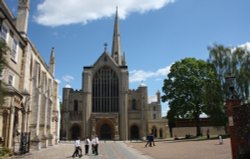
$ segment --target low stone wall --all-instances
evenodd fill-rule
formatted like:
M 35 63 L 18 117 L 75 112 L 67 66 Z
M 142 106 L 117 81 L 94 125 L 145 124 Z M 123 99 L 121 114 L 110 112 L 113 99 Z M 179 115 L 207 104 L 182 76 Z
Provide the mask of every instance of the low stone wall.
M 186 137 L 184 136 L 188 135 L 196 136 L 196 127 L 177 127 L 173 128 L 173 137 Z M 207 126 L 205 127 L 201 127 L 201 133 L 204 135 L 206 135 L 207 129 L 209 129 L 210 136 L 217 135 L 222 135 L 226 134 L 225 131 L 225 127 L 221 126 L 215 127 L 211 126 Z

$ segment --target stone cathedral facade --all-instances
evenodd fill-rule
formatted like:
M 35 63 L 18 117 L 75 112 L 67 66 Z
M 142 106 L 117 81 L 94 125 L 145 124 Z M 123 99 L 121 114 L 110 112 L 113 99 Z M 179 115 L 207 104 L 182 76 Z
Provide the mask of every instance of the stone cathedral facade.
M 85 138 L 94 135 L 98 135 L 100 139 L 109 140 L 117 140 L 140 139 L 148 134 L 152 132 L 158 138 L 166 138 L 167 128 L 167 120 L 161 118 L 161 112 L 160 93 L 156 92 L 157 100 L 154 102 L 148 103 L 148 94 L 147 87 L 143 83 L 135 90 L 129 90 L 129 77 L 128 68 L 126 61 L 125 54 L 122 55 L 120 40 L 120 33 L 118 17 L 118 11 L 116 11 L 111 55 L 107 50 L 106 45 L 104 51 L 94 64 L 83 68 L 82 79 L 82 86 L 81 90 L 74 90 L 67 84 L 63 89 L 63 103 L 61 115 L 62 115 L 61 138 L 69 140 L 75 139 L 77 137 Z

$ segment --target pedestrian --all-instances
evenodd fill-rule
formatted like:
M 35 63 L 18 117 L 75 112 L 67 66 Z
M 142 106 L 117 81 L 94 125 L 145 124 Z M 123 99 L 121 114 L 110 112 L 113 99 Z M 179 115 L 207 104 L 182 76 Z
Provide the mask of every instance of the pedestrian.
M 207 139 L 210 139 L 210 131 L 211 130 L 207 129 Z
M 89 150 L 90 140 L 88 137 L 85 139 L 85 154 L 88 154 Z
M 96 149 L 96 145 L 95 138 L 93 135 L 91 139 L 91 144 L 92 154 L 95 154 Z
M 219 144 L 223 144 L 223 139 L 221 135 L 219 135 Z
M 151 137 L 151 146 L 153 144 L 154 147 L 155 145 L 154 138 L 154 134 L 152 132 Z
M 151 137 L 149 133 L 147 136 L 147 142 L 145 146 L 146 148 L 149 144 L 150 148 L 152 145 L 151 141 Z
M 77 137 L 77 138 L 74 143 L 75 149 L 75 150 L 72 156 L 73 158 L 78 156 L 79 158 L 82 157 L 82 153 L 81 144 L 80 137 Z
M 99 140 L 98 136 L 95 136 L 95 145 L 96 143 L 95 150 L 95 154 L 98 155 L 99 141 Z

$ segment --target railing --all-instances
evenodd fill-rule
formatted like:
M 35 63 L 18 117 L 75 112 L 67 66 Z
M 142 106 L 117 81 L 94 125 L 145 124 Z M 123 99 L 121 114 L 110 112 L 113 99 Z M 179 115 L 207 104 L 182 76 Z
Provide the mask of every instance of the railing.
M 20 136 L 21 137 L 20 152 L 22 154 L 28 153 L 30 148 L 30 132 L 22 132 Z

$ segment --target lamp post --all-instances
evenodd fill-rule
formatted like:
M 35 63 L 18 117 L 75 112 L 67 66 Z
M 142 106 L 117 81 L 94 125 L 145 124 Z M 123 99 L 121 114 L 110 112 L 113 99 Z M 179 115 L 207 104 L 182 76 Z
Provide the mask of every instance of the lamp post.
M 227 87 L 228 89 L 226 95 L 226 104 L 227 108 L 228 124 L 228 128 L 231 140 L 231 141 L 232 159 L 236 159 L 237 157 L 237 152 L 239 143 L 238 142 L 236 134 L 236 129 L 233 118 L 233 107 L 238 105 L 240 104 L 240 100 L 238 98 L 237 93 L 235 89 L 236 81 L 235 82 L 235 77 L 233 74 L 229 73 L 225 78 Z

